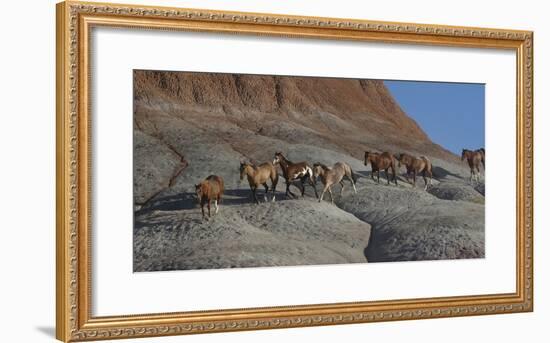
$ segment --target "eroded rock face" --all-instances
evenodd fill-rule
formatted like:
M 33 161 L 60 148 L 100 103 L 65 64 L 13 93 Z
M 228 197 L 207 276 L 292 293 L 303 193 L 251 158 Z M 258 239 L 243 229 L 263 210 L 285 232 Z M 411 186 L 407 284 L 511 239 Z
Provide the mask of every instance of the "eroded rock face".
M 170 186 L 173 179 L 175 179 L 182 170 L 186 166 L 186 162 L 184 158 L 157 138 L 148 135 L 139 130 L 134 130 L 134 197 L 136 205 L 143 204 L 156 195 L 160 191 Z
M 134 201 L 136 205 L 134 237 L 134 270 L 138 271 L 366 262 L 468 258 L 484 257 L 484 185 L 469 185 L 469 169 L 459 158 L 431 142 L 414 121 L 401 110 L 381 81 L 349 80 L 219 74 L 136 71 L 134 102 Z M 280 176 L 275 203 L 252 204 L 248 183 L 239 179 L 239 161 L 244 158 L 256 162 L 272 161 L 275 151 L 281 151 L 292 161 L 322 162 L 330 166 L 337 161 L 348 162 L 358 177 L 358 194 L 351 194 L 348 181 L 343 197 L 338 197 L 339 185 L 333 188 L 337 204 L 317 203 L 311 188 L 306 187 L 306 197 L 293 200 L 284 198 L 285 182 Z M 413 189 L 400 171 L 399 186 L 386 186 L 383 172 L 380 185 L 370 180 L 371 168 L 363 165 L 364 150 L 403 152 L 428 156 L 434 165 L 435 180 L 427 192 L 421 177 L 417 177 L 417 188 Z M 194 185 L 210 174 L 222 176 L 227 187 L 219 215 L 209 222 L 203 222 L 194 197 Z M 316 188 L 321 192 L 322 186 L 319 181 Z
M 374 130 L 395 129 L 400 130 L 399 135 L 426 143 L 431 142 L 418 125 L 401 110 L 381 81 L 371 80 L 250 75 L 148 71 L 135 71 L 134 78 L 136 109 L 139 113 L 142 106 L 182 113 L 201 112 L 250 125 L 259 128 L 266 114 L 271 114 L 281 120 L 299 123 L 306 123 L 308 127 L 322 128 L 326 126 L 333 126 L 337 123 L 323 116 L 331 115 L 338 119 L 343 119 L 342 125 L 347 126 L 347 122 L 358 128 Z

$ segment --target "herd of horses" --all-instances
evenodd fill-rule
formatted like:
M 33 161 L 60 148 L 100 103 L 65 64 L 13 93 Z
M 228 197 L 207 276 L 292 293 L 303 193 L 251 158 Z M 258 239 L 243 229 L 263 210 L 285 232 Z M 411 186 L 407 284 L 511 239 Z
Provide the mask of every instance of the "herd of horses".
M 298 180 L 302 198 L 304 196 L 306 183 L 312 187 L 319 202 L 323 200 L 324 195 L 328 191 L 332 203 L 334 203 L 332 186 L 337 184 L 341 186 L 339 195 L 343 195 L 344 185 L 344 178 L 350 182 L 355 193 L 357 193 L 356 185 L 357 177 L 350 166 L 344 162 L 337 162 L 331 167 L 316 162 L 312 167 L 308 162 L 293 162 L 289 160 L 280 152 L 276 152 L 273 161 L 259 164 L 244 161 L 240 161 L 240 180 L 247 178 L 252 194 L 253 200 L 258 204 L 257 189 L 263 186 L 265 191 L 264 198 L 266 202 L 270 191 L 272 192 L 272 201 L 275 201 L 275 194 L 279 176 L 276 166 L 280 167 L 286 183 L 285 196 L 290 197 L 297 197 L 289 188 Z M 416 175 L 422 175 L 425 184 L 424 191 L 428 188 L 434 175 L 431 161 L 425 156 L 418 157 L 404 153 L 393 155 L 388 152 L 381 153 L 366 151 L 364 155 L 364 166 L 371 165 L 371 177 L 375 182 L 380 183 L 380 170 L 385 172 L 388 186 L 393 181 L 397 186 L 397 171 L 403 164 L 406 169 L 406 177 L 409 184 L 412 175 L 412 186 L 416 187 Z M 215 175 L 211 175 L 195 186 L 195 193 L 202 212 L 203 219 L 206 219 L 204 207 L 208 208 L 208 217 L 211 217 L 211 202 L 214 202 L 215 214 L 218 213 L 220 201 L 224 192 L 224 182 L 222 177 Z M 466 160 L 470 168 L 470 183 L 474 180 L 480 181 L 480 163 L 485 167 L 485 149 L 473 150 L 463 149 L 461 159 L 462 161 Z M 319 197 L 316 187 L 316 181 L 319 177 L 324 187 Z

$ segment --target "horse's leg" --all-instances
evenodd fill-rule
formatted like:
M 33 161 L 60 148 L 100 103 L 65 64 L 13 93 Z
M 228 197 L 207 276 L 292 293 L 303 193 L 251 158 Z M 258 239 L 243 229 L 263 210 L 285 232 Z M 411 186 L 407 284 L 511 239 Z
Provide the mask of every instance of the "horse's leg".
M 389 168 L 386 168 L 385 171 L 386 176 L 387 180 L 387 185 L 391 184 L 390 183 Z
M 351 170 L 348 177 L 351 183 L 354 190 L 355 194 L 357 194 L 357 191 L 354 179 L 353 178 L 353 173 Z
M 416 170 L 413 170 L 413 188 L 417 187 L 416 186 Z
M 319 198 L 318 198 L 319 200 L 317 201 L 322 202 L 322 200 L 324 196 L 325 192 L 326 192 L 328 187 L 326 185 L 323 189 L 323 190 Z
M 380 169 L 378 169 L 377 172 L 377 182 L 379 185 L 380 181 Z
M 422 173 L 423 179 L 425 183 L 424 191 L 425 190 L 427 190 L 428 184 L 426 176 L 426 171 L 425 169 Z
M 331 203 L 334 204 L 334 201 L 332 191 L 330 186 L 329 185 L 328 189 L 331 200 Z
M 203 221 L 205 218 L 204 203 L 201 202 L 201 207 Z
M 207 208 L 208 206 L 208 216 L 210 219 L 211 215 L 211 201 L 212 200 L 208 199 Z
M 259 204 L 259 202 L 257 198 L 256 192 L 257 188 L 255 185 L 252 190 L 253 194 L 253 198 L 256 203 Z
M 215 214 L 218 214 L 219 209 L 218 204 L 218 200 L 214 200 L 215 212 Z
M 269 201 L 268 200 L 267 197 L 268 196 L 269 188 L 267 184 L 267 182 L 264 182 L 265 193 L 264 198 L 265 202 Z
M 288 190 L 288 181 L 286 181 L 286 189 L 285 194 L 288 198 L 290 190 L 289 188 Z
M 278 182 L 278 178 L 276 177 L 271 179 L 272 183 L 272 191 L 273 195 L 272 202 L 275 202 L 276 198 L 276 187 Z
M 310 185 L 313 187 L 314 191 L 316 197 L 318 197 L 318 193 L 316 187 L 315 181 L 314 181 L 313 177 L 310 177 L 309 180 Z
M 391 166 L 391 167 L 393 178 L 393 180 L 396 186 L 397 186 L 396 170 L 394 165 Z
M 343 190 L 345 185 L 342 179 L 339 183 L 341 185 L 340 196 L 340 198 L 343 194 Z M 352 182 L 353 184 L 353 181 Z
M 290 196 L 295 197 L 295 195 L 290 189 L 290 185 L 291 185 L 290 181 L 287 180 L 286 183 L 286 192 L 287 198 L 290 194 Z
M 300 181 L 301 189 L 301 194 L 303 198 L 305 195 L 304 196 L 305 192 L 305 180 L 302 178 Z

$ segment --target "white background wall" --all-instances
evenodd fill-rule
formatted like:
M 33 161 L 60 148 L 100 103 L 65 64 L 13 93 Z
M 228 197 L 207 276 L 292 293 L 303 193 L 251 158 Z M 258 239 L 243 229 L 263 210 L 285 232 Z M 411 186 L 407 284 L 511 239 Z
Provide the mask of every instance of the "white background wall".
M 3 3 L 0 36 L 1 45 L 0 64 L 0 262 L 0 342 L 54 342 L 55 305 L 55 212 L 55 1 L 45 0 Z M 548 178 L 541 177 L 549 163 L 549 121 L 550 105 L 548 96 L 544 97 L 550 90 L 549 66 L 550 54 L 550 33 L 544 1 L 462 1 L 458 2 L 397 0 L 372 2 L 344 0 L 256 1 L 242 0 L 235 2 L 216 0 L 148 1 L 143 2 L 186 7 L 396 21 L 535 30 L 535 266 L 535 313 L 507 315 L 309 328 L 148 339 L 139 342 L 202 342 L 237 341 L 241 342 L 320 341 L 362 342 L 370 340 L 429 342 L 443 339 L 447 342 L 510 341 L 546 341 L 549 336 L 543 325 L 550 321 L 549 278 L 549 249 L 544 249 L 549 237 L 549 214 L 544 203 L 550 199 L 543 191 L 549 189 Z

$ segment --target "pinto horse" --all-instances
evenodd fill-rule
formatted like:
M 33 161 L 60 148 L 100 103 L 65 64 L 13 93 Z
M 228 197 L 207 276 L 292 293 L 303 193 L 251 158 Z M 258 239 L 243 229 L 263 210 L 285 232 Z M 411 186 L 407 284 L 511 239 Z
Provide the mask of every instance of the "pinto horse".
M 413 187 L 416 187 L 416 175 L 422 173 L 423 178 L 425 183 L 425 191 L 431 183 L 433 175 L 431 161 L 427 157 L 423 156 L 418 158 L 411 155 L 404 153 L 400 153 L 398 160 L 398 167 L 401 167 L 401 163 L 405 165 L 407 172 L 407 179 L 410 183 L 409 177 L 411 173 L 413 177 Z M 429 178 L 429 182 L 428 184 L 427 175 Z
M 219 176 L 215 175 L 210 175 L 203 181 L 199 184 L 195 185 L 195 191 L 199 205 L 201 206 L 202 216 L 203 219 L 206 219 L 204 208 L 204 205 L 207 204 L 208 212 L 208 217 L 211 217 L 211 213 L 210 211 L 211 205 L 211 201 L 214 200 L 215 214 L 217 214 L 219 209 L 218 205 L 224 192 L 224 183 L 223 179 Z
M 266 162 L 261 164 L 257 166 L 247 162 L 240 162 L 240 180 L 242 181 L 246 175 L 251 190 L 253 195 L 254 201 L 259 204 L 259 202 L 256 195 L 256 191 L 259 186 L 263 185 L 265 189 L 265 193 L 264 198 L 267 202 L 267 197 L 269 190 L 267 182 L 269 180 L 271 180 L 271 189 L 273 193 L 272 201 L 275 201 L 275 194 L 276 188 L 278 181 L 278 175 L 275 166 L 270 162 Z
M 315 185 L 315 181 L 313 171 L 307 162 L 302 162 L 294 163 L 290 161 L 280 152 L 276 152 L 273 161 L 273 165 L 279 164 L 282 170 L 286 183 L 286 196 L 290 196 L 295 197 L 295 195 L 291 192 L 289 188 L 293 181 L 300 180 L 301 186 L 301 195 L 304 196 L 305 190 L 305 183 L 307 179 L 309 183 L 313 188 L 316 196 L 318 199 L 318 194 Z
M 480 169 L 479 167 L 483 160 L 483 166 L 484 164 L 484 153 L 480 152 L 479 150 L 473 151 L 467 149 L 463 149 L 461 159 L 463 162 L 466 158 L 468 164 L 470 168 L 470 183 L 472 180 L 477 178 L 477 182 L 480 182 Z
M 343 191 L 344 187 L 343 178 L 344 176 L 348 178 L 352 185 L 355 193 L 357 193 L 355 184 L 356 180 L 353 172 L 350 166 L 343 162 L 336 162 L 332 168 L 330 168 L 323 164 L 319 163 L 315 163 L 313 167 L 314 176 L 315 178 L 320 177 L 323 184 L 324 184 L 324 188 L 319 198 L 319 202 L 321 202 L 326 191 L 328 190 L 332 203 L 334 203 L 332 191 L 331 186 L 337 183 L 341 184 L 340 196 L 342 196 Z
M 380 183 L 380 170 L 384 170 L 386 174 L 387 182 L 388 186 L 390 183 L 390 179 L 388 171 L 391 169 L 393 176 L 392 180 L 394 181 L 395 185 L 397 185 L 395 159 L 395 157 L 388 152 L 378 153 L 366 151 L 364 157 L 364 164 L 366 167 L 370 161 L 372 169 L 371 177 L 374 181 L 374 173 L 377 172 L 377 182 Z

